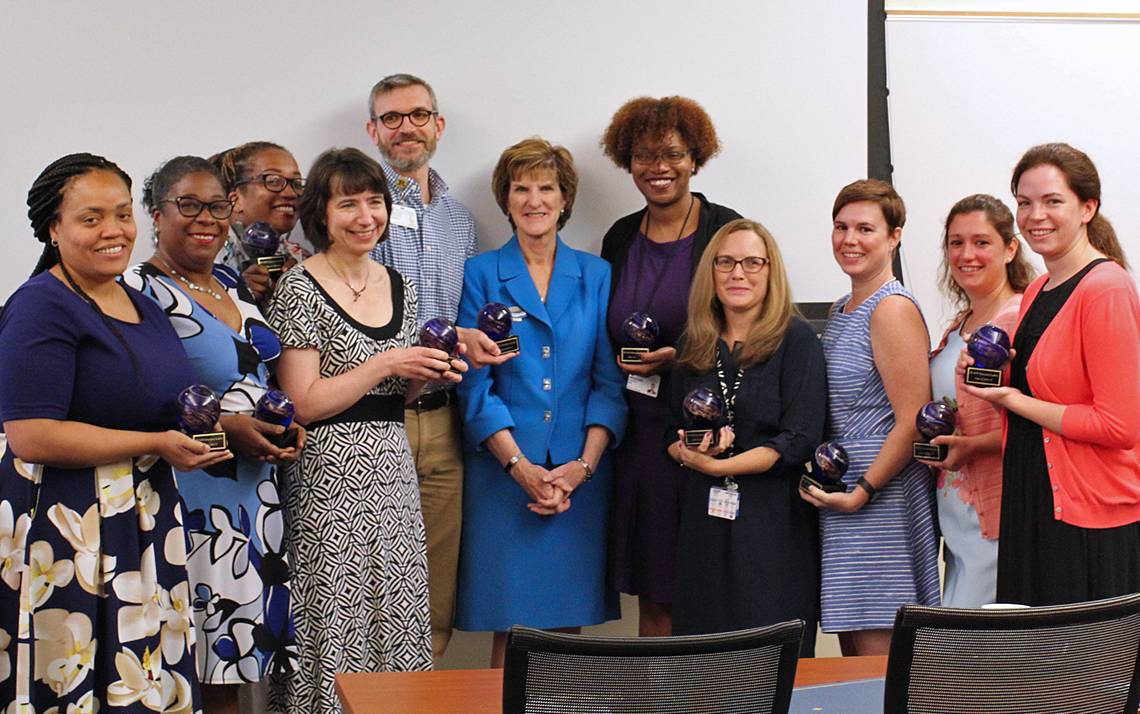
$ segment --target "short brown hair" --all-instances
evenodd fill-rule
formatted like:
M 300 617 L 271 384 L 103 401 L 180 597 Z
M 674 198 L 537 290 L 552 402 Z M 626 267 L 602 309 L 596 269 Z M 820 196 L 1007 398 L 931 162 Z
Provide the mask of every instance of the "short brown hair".
M 421 86 L 427 91 L 432 105 L 432 111 L 439 112 L 436 95 L 431 85 L 426 81 L 414 75 L 403 73 L 398 73 L 384 77 L 375 84 L 370 93 L 368 111 L 370 118 L 375 110 L 375 101 L 381 95 L 386 94 L 396 89 L 411 86 Z
M 719 152 L 720 144 L 712 120 L 699 103 L 686 97 L 671 96 L 658 99 L 650 97 L 640 97 L 629 100 L 618 109 L 604 133 L 601 142 L 604 154 L 622 169 L 630 170 L 634 144 L 643 139 L 660 142 L 671 131 L 677 131 L 691 151 L 694 165 L 698 169 Z
M 853 182 L 841 189 L 833 204 L 832 219 L 834 220 L 842 208 L 851 203 L 866 201 L 873 203 L 880 207 L 890 232 L 905 225 L 906 217 L 905 204 L 892 185 L 884 181 L 876 179 L 865 179 Z
M 542 138 L 536 136 L 520 141 L 503 151 L 494 170 L 492 180 L 492 191 L 497 203 L 514 228 L 514 224 L 508 209 L 509 184 L 524 174 L 538 170 L 553 170 L 566 205 L 557 223 L 559 230 L 567 223 L 571 216 L 578 183 L 578 178 L 571 153 L 565 147 L 554 145 Z
M 298 213 L 305 235 L 317 251 L 326 251 L 330 244 L 327 222 L 327 204 L 334 195 L 352 195 L 367 191 L 383 194 L 386 211 L 391 215 L 392 201 L 385 176 L 378 162 L 354 148 L 331 148 L 322 153 L 314 162 L 306 178 L 305 190 L 298 201 Z M 389 236 L 390 219 L 380 238 L 381 243 Z

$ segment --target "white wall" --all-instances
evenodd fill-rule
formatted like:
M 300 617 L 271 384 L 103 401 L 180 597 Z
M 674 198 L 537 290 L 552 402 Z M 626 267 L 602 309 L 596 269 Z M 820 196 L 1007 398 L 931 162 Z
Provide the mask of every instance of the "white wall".
M 143 179 L 163 160 L 179 153 L 207 154 L 250 139 L 271 139 L 293 150 L 304 171 L 319 152 L 332 145 L 354 145 L 375 153 L 363 131 L 369 88 L 381 76 L 398 70 L 419 74 L 435 84 L 448 125 L 434 164 L 477 215 L 485 247 L 497 247 L 509 235 L 489 192 L 490 172 L 503 147 L 537 133 L 572 149 L 581 175 L 580 195 L 566 239 L 594 252 L 611 221 L 643 204 L 630 179 L 601 156 L 598 139 L 614 110 L 632 95 L 684 94 L 700 100 L 716 121 L 725 148 L 694 181 L 693 188 L 768 224 L 787 254 L 797 300 L 829 300 L 844 292 L 846 282 L 832 261 L 828 245 L 830 203 L 839 186 L 866 173 L 866 16 L 863 2 L 743 0 L 631 2 L 594 0 L 560 3 L 424 1 L 418 3 L 278 2 L 99 2 L 6 2 L 0 45 L 5 48 L 0 88 L 5 107 L 0 119 L 0 226 L 6 241 L 0 272 L 0 299 L 4 299 L 28 274 L 40 252 L 26 221 L 25 192 L 42 167 L 64 153 L 84 150 L 103 154 L 120 163 L 136 180 L 136 200 Z M 140 210 L 136 261 L 149 256 L 150 223 Z
M 908 282 L 919 298 L 936 341 L 952 312 L 934 282 L 941 255 L 941 232 L 946 213 L 959 198 L 978 192 L 991 193 L 1015 208 L 1009 187 L 1012 169 L 1026 149 L 1042 142 L 1065 141 L 1090 154 L 1103 180 L 1102 211 L 1113 223 L 1131 262 L 1140 266 L 1140 183 L 1135 176 L 1140 147 L 1137 119 L 1140 109 L 1140 14 L 1125 15 L 1119 2 L 972 2 L 973 10 L 1009 12 L 980 18 L 968 14 L 924 15 L 923 10 L 948 4 L 928 1 L 888 3 L 888 8 L 906 6 L 917 15 L 888 14 L 887 45 L 891 135 L 895 185 L 907 203 L 909 215 L 903 243 Z M 1040 11 L 1086 13 L 1079 17 L 1034 15 Z M 1038 270 L 1041 261 L 1027 250 Z

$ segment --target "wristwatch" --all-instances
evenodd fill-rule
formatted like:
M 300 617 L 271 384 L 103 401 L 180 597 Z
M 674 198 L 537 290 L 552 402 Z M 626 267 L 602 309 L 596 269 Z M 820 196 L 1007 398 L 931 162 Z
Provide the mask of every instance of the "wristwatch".
M 524 458 L 523 454 L 520 452 L 510 458 L 503 466 L 503 470 L 506 474 L 511 475 L 512 468 Z
M 584 469 L 585 473 L 585 477 L 581 483 L 585 483 L 589 482 L 592 478 L 593 474 L 593 470 L 590 464 L 582 458 L 575 459 Z

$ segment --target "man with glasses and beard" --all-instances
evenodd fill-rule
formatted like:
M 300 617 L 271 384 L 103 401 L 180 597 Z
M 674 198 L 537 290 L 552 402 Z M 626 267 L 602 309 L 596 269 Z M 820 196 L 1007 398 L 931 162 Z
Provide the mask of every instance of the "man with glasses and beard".
M 371 90 L 366 132 L 379 149 L 392 200 L 388 239 L 374 249 L 373 258 L 401 273 L 416 285 L 419 297 L 417 324 L 438 317 L 456 321 L 466 259 L 479 252 L 475 221 L 469 210 L 450 194 L 447 184 L 428 164 L 446 127 L 432 88 L 425 80 L 408 74 L 394 74 L 381 79 Z M 437 662 L 447 647 L 452 631 L 462 511 L 462 431 L 452 382 L 431 382 L 405 410 L 405 424 L 418 475 L 427 542 L 433 655 Z M 488 337 L 478 330 L 459 328 L 472 367 L 501 363 L 508 359 Z

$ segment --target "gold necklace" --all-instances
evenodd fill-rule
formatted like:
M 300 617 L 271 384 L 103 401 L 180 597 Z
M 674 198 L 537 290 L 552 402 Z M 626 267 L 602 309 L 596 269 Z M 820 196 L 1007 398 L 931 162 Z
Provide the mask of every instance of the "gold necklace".
M 370 266 L 367 266 L 368 274 L 365 276 L 363 284 L 359 290 L 353 287 L 346 277 L 338 270 L 331 260 L 326 257 L 326 262 L 341 281 L 346 285 L 353 295 L 353 303 L 357 302 L 360 297 L 367 288 L 371 270 Z
M 199 285 L 189 280 L 177 271 L 168 263 L 163 259 L 159 257 L 158 259 L 172 276 L 185 285 L 188 289 L 209 295 L 218 301 L 222 301 L 222 295 L 218 292 L 210 288 Z

